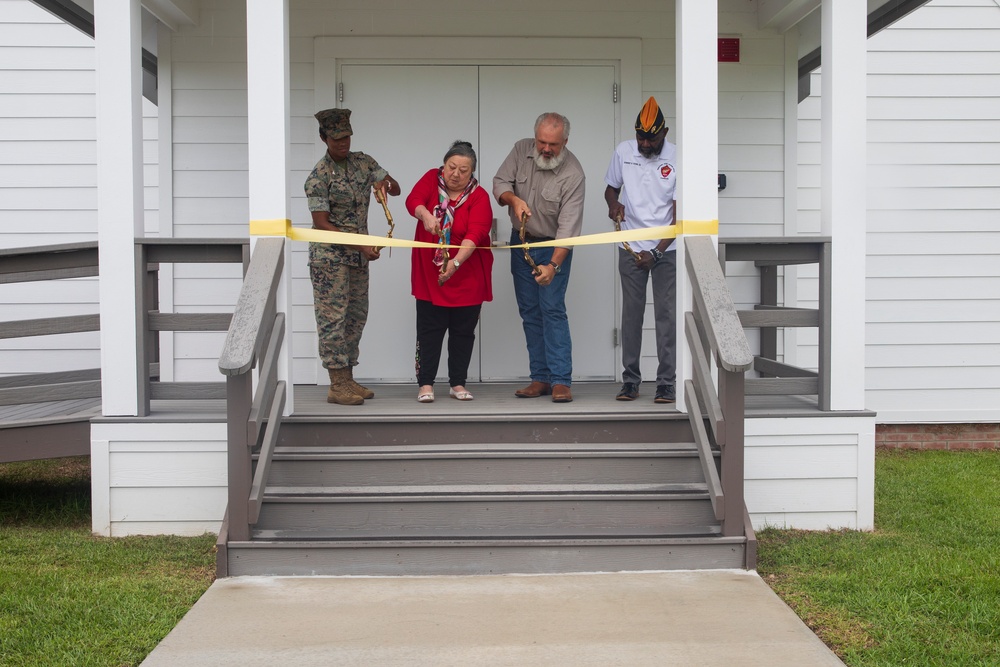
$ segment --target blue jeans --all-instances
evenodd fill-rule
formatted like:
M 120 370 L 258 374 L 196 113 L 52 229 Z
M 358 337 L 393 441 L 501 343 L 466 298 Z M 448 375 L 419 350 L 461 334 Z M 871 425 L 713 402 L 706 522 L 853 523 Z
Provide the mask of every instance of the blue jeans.
M 530 378 L 534 381 L 570 386 L 572 381 L 572 346 L 565 301 L 572 260 L 572 250 L 566 257 L 550 285 L 538 286 L 520 248 L 510 252 L 513 285 L 525 336 L 529 362 Z M 547 263 L 551 258 L 555 248 L 545 247 L 528 250 L 530 255 L 537 265 Z M 518 231 L 512 230 L 510 244 L 516 245 L 521 243 Z

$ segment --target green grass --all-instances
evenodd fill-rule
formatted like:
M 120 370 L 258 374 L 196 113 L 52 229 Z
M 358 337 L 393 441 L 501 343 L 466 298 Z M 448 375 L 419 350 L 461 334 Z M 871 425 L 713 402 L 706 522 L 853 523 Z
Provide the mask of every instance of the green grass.
M 879 452 L 876 461 L 876 532 L 849 531 L 811 532 L 769 529 L 759 532 L 759 573 L 850 666 L 1000 666 L 1000 452 Z M 89 467 L 85 458 L 0 465 L 0 666 L 53 665 L 137 665 L 173 627 L 210 584 L 214 573 L 214 537 L 95 538 L 90 535 Z
M 849 666 L 1000 666 L 1000 451 L 961 452 L 933 451 L 879 451 L 876 458 L 875 532 L 850 531 L 810 532 L 767 529 L 759 532 L 759 573 Z
M 90 535 L 90 495 L 89 466 L 86 457 L 0 465 L 0 666 L 75 665 L 138 665 L 211 584 L 214 574 L 214 535 L 193 538 L 161 537 L 99 538 Z

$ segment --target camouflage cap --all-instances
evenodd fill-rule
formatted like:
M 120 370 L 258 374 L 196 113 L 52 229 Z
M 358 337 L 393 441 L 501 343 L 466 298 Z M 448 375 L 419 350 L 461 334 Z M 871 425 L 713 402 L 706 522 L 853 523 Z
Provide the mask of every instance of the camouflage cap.
M 328 138 L 333 139 L 337 139 L 354 134 L 350 122 L 351 111 L 348 109 L 333 108 L 321 111 L 315 114 L 315 118 L 319 121 L 320 126 Z

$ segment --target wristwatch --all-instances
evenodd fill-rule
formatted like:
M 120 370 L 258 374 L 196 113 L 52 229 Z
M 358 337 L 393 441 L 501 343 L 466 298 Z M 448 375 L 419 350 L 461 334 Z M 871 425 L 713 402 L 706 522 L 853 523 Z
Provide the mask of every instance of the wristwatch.
M 655 247 L 650 251 L 656 261 L 658 261 L 662 258 L 664 253 L 659 250 L 659 249 Z
M 455 259 L 453 262 L 454 269 L 457 270 L 460 266 L 461 264 L 459 260 Z
M 560 265 L 554 262 L 551 261 L 547 263 L 554 268 L 554 273 L 556 274 L 560 273 Z

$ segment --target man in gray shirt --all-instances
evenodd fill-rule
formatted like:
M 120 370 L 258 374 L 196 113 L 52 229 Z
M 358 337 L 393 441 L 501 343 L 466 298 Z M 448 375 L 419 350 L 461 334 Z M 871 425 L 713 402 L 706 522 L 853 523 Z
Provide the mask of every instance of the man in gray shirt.
M 525 241 L 530 243 L 579 236 L 582 230 L 585 189 L 585 174 L 578 160 L 566 147 L 570 131 L 569 120 L 557 113 L 543 113 L 535 122 L 534 139 L 526 138 L 516 143 L 493 179 L 493 193 L 500 205 L 508 207 L 512 227 L 510 244 L 519 245 L 522 216 L 526 216 Z M 572 402 L 572 345 L 565 303 L 572 258 L 572 249 L 568 247 L 543 247 L 529 250 L 528 254 L 537 268 L 536 274 L 522 252 L 510 252 L 514 289 L 525 335 L 529 360 L 531 384 L 514 392 L 517 397 L 532 398 L 551 394 L 554 402 Z

